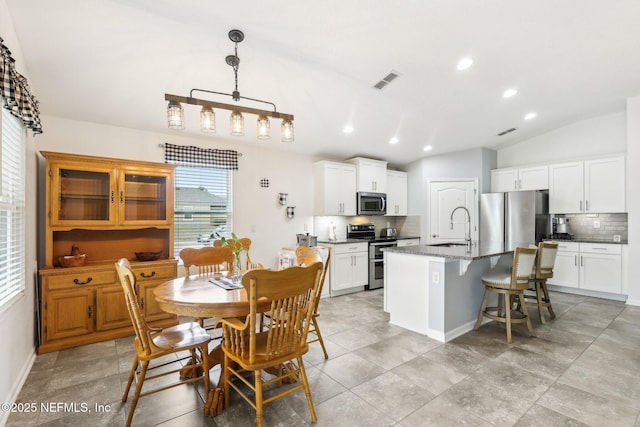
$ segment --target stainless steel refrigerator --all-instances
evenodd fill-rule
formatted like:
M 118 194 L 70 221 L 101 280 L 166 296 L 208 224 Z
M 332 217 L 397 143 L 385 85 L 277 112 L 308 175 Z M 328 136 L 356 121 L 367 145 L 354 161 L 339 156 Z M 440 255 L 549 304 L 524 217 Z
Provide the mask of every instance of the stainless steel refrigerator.
M 503 243 L 508 247 L 513 247 L 517 245 L 536 244 L 544 238 L 551 234 L 551 222 L 548 210 L 548 191 L 521 191 L 519 192 L 495 193 L 480 194 L 480 244 Z

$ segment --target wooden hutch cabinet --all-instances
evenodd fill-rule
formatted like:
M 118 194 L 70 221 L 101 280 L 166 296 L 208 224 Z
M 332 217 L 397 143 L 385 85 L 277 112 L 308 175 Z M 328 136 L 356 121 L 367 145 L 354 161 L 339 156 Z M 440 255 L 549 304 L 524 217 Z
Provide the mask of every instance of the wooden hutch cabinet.
M 46 160 L 46 224 L 44 236 L 45 250 L 44 266 L 40 271 L 40 353 L 131 335 L 133 331 L 114 263 L 122 257 L 130 259 L 136 276 L 139 301 L 146 319 L 152 326 L 163 327 L 178 323 L 176 317 L 160 310 L 153 297 L 153 288 L 164 281 L 177 277 L 177 261 L 173 257 L 173 222 L 174 166 L 166 164 L 47 152 L 40 152 Z M 81 253 L 87 254 L 84 266 L 65 268 L 58 263 L 60 258 L 71 253 L 72 246 L 78 246 Z M 160 259 L 153 261 L 136 261 L 135 252 L 161 252 Z

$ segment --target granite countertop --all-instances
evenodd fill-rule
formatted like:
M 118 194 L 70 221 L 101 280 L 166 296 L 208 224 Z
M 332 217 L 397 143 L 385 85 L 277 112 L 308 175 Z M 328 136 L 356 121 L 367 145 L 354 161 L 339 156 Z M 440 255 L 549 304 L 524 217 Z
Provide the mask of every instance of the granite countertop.
M 441 257 L 450 260 L 472 260 L 497 256 L 514 252 L 514 247 L 506 247 L 502 244 L 479 245 L 475 244 L 468 250 L 465 245 L 451 247 L 422 245 L 416 246 L 398 247 L 386 248 L 382 250 L 395 253 L 401 253 L 424 256 Z M 527 247 L 527 244 L 517 245 Z

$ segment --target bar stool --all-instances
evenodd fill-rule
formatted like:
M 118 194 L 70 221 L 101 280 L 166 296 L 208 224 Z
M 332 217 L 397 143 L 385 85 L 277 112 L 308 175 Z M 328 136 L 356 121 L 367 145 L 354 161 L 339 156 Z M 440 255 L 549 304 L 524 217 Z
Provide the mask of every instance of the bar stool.
M 540 242 L 538 247 L 537 260 L 535 264 L 535 268 L 531 275 L 530 282 L 534 287 L 527 290 L 530 292 L 525 292 L 525 301 L 537 303 L 538 311 L 542 325 L 546 323 L 544 312 L 544 308 L 546 307 L 551 318 L 556 318 L 555 314 L 553 310 L 547 286 L 547 279 L 552 278 L 559 243 L 555 242 Z
M 516 247 L 514 254 L 511 274 L 488 273 L 482 276 L 482 280 L 485 290 L 478 318 L 473 330 L 479 329 L 484 317 L 500 322 L 505 323 L 508 344 L 512 342 L 511 323 L 525 323 L 531 335 L 536 336 L 530 321 L 529 314 L 524 299 L 524 292 L 529 286 L 529 282 L 536 255 L 536 248 Z M 498 307 L 486 307 L 490 292 L 498 293 Z M 513 310 L 513 302 L 522 303 L 517 305 L 521 310 Z

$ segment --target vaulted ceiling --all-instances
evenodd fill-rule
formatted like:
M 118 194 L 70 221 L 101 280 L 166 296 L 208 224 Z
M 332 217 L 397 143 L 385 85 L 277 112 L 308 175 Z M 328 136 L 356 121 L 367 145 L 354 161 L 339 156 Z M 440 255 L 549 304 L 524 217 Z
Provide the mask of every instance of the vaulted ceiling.
M 386 159 L 395 164 L 405 164 L 421 157 L 477 147 L 499 148 L 583 119 L 624 110 L 625 98 L 640 94 L 640 3 L 636 0 L 405 0 L 390 2 L 355 0 L 293 1 L 163 0 L 6 0 L 23 54 L 31 84 L 43 114 L 131 128 L 171 133 L 180 132 L 167 129 L 165 93 L 187 96 L 193 87 L 229 93 L 235 88 L 233 70 L 224 60 L 235 49 L 228 37 L 229 29 L 242 29 L 246 38 L 238 45 L 240 95 L 274 102 L 279 111 L 295 115 L 295 143 L 280 143 L 279 121 L 272 120 L 272 138 L 266 142 L 256 140 L 255 116 L 245 116 L 245 137 L 229 137 L 228 111 L 217 110 L 218 132 L 213 136 L 202 135 L 197 124 L 199 108 L 186 106 L 187 134 L 201 139 L 200 147 L 214 146 L 220 141 L 269 147 L 341 159 L 358 155 Z M 400 76 L 381 90 L 372 87 L 392 70 Z M 466 70 L 456 69 L 459 59 L 471 57 L 474 64 Z M 233 104 L 231 98 L 198 94 L 202 98 Z M 517 89 L 517 95 L 505 99 L 502 93 L 509 88 Z M 529 121 L 523 117 L 532 111 L 538 115 Z M 503 136 L 496 135 L 512 127 L 517 129 Z M 242 105 L 259 108 L 265 107 L 242 101 Z M 342 132 L 350 124 L 354 132 Z

